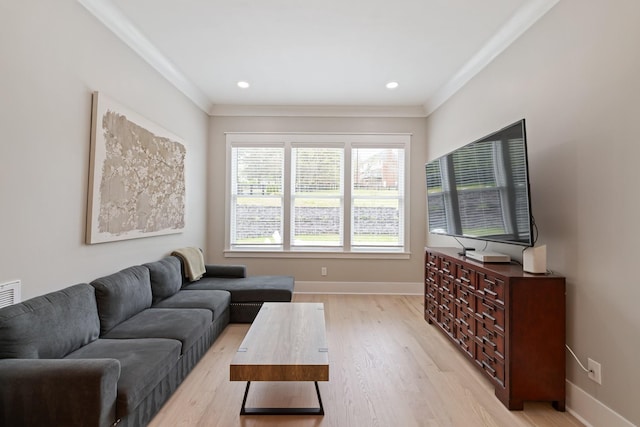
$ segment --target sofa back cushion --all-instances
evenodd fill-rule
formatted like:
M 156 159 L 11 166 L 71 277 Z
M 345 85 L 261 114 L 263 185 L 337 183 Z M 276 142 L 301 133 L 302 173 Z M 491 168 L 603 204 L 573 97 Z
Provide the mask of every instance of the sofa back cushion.
M 94 288 L 87 284 L 79 284 L 61 290 L 40 296 L 0 309 L 0 358 L 56 359 L 61 358 L 98 338 L 100 330 L 100 325 L 96 303 Z
M 174 256 L 169 256 L 158 261 L 149 263 L 143 265 L 149 269 L 152 294 L 154 304 L 175 294 L 181 289 L 183 279 L 180 260 Z
M 149 269 L 143 266 L 132 266 L 121 271 L 92 281 L 91 285 L 95 288 L 97 304 L 100 321 L 100 332 L 102 336 L 117 325 L 143 310 L 150 307 L 152 302 L 152 296 Z

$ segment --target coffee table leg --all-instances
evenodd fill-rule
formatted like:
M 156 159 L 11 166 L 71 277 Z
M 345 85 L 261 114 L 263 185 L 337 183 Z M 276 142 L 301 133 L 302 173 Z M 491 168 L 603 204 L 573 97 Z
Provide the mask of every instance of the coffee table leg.
M 319 405 L 318 411 L 318 415 L 324 415 L 324 410 L 322 401 L 319 388 L 318 383 L 317 381 L 314 381 L 315 386 L 317 394 Z
M 244 395 L 240 415 L 324 415 L 324 409 L 319 389 L 318 382 L 314 380 L 315 387 L 317 394 L 319 405 L 317 408 L 267 408 L 269 407 L 261 408 L 246 408 L 246 402 L 251 382 L 248 380 Z
M 244 415 L 247 413 L 245 407 L 248 394 L 251 382 L 249 381 L 248 381 L 246 386 L 244 395 L 243 399 L 242 404 L 240 415 Z

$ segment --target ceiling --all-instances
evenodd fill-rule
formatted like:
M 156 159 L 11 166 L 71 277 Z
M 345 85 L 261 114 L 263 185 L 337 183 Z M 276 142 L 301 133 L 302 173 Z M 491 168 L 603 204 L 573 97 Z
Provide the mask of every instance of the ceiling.
M 206 112 L 213 115 L 254 110 L 258 108 L 312 110 L 374 111 L 395 112 L 400 115 L 427 115 L 438 107 L 553 6 L 557 0 L 199 0 L 78 0 L 104 24 Z M 237 86 L 237 81 L 247 81 L 251 86 L 244 90 Z M 391 90 L 384 86 L 391 81 L 398 81 L 398 88 Z

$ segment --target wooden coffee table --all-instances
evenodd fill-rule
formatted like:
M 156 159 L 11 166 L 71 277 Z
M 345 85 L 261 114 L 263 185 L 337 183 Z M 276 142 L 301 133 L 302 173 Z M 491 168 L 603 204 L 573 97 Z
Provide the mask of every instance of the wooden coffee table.
M 281 303 L 264 303 L 230 365 L 230 381 L 247 381 L 240 415 L 298 415 L 303 414 L 324 415 L 324 410 L 317 381 L 329 381 L 329 366 L 323 303 Z M 245 408 L 251 381 L 314 381 L 319 404 L 318 408 Z

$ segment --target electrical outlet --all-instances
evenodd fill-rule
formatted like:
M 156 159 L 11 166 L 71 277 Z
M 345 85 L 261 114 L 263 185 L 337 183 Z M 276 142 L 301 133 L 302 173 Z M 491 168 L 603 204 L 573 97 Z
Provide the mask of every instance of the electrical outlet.
M 602 384 L 601 368 L 601 364 L 589 358 L 588 361 L 588 365 L 587 367 L 589 371 L 588 373 L 588 377 L 595 382 L 599 384 Z
M 321 275 L 323 276 L 327 276 L 327 267 L 321 267 Z

